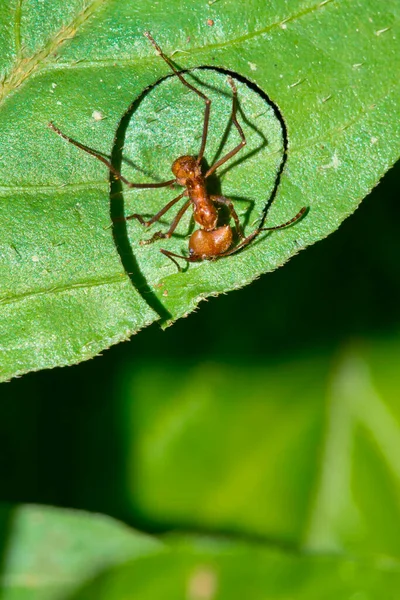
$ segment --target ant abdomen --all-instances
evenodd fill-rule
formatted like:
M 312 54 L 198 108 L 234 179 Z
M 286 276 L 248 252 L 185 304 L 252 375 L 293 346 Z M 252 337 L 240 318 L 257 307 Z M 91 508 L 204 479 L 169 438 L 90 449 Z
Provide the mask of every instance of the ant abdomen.
M 203 229 L 196 230 L 191 236 L 189 242 L 189 249 L 191 260 L 202 260 L 214 258 L 225 252 L 231 247 L 233 239 L 232 229 L 228 224 L 211 231 L 207 231 Z

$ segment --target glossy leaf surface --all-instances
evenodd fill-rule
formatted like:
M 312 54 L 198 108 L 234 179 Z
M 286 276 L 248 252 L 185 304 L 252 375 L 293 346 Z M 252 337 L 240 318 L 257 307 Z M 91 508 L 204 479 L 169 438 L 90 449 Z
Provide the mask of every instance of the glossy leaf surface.
M 354 209 L 400 154 L 399 62 L 398 3 L 392 0 L 379 7 L 375 1 L 316 1 L 306 0 L 265 2 L 252 0 L 243 14 L 236 1 L 206 3 L 173 1 L 150 10 L 147 1 L 137 5 L 103 0 L 35 3 L 15 1 L 0 4 L 2 90 L 0 94 L 0 127 L 2 138 L 2 158 L 0 166 L 1 222 L 0 244 L 1 380 L 29 370 L 78 362 L 125 338 L 157 319 L 168 322 L 190 312 L 204 297 L 238 288 L 287 261 L 294 253 L 331 233 Z M 288 157 L 268 222 L 275 225 L 292 217 L 304 204 L 310 208 L 305 218 L 293 227 L 264 236 L 241 253 L 221 261 L 193 264 L 183 274 L 158 252 L 161 246 L 180 253 L 187 248 L 188 221 L 184 222 L 177 238 L 142 247 L 139 242 L 149 235 L 136 223 L 117 220 L 139 207 L 153 215 L 171 196 L 164 192 L 128 193 L 109 187 L 107 168 L 57 137 L 46 125 L 51 119 L 66 133 L 116 159 L 123 145 L 123 171 L 138 180 L 158 180 L 168 176 L 172 155 L 195 151 L 201 134 L 202 104 L 171 78 L 154 87 L 124 120 L 120 121 L 131 103 L 142 96 L 144 90 L 168 74 L 168 69 L 142 34 L 148 28 L 180 68 L 214 67 L 235 73 L 257 87 L 239 86 L 241 114 L 249 144 L 238 165 L 222 172 L 213 185 L 234 198 L 247 233 L 254 227 L 270 194 L 282 157 L 282 133 L 261 90 L 282 113 L 287 129 Z M 223 74 L 204 69 L 193 74 L 213 87 L 212 131 L 206 157 L 211 163 L 230 115 L 229 89 Z M 237 142 L 236 132 L 231 129 L 225 141 L 225 151 Z

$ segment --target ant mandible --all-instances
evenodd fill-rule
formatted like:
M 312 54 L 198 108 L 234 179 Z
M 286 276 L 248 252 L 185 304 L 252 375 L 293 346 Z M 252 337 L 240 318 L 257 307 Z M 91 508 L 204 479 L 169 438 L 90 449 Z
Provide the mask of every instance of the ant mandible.
M 174 262 L 180 272 L 181 268 L 176 259 L 177 258 L 192 262 L 222 258 L 237 252 L 249 244 L 263 231 L 271 231 L 284 228 L 298 221 L 306 211 L 305 206 L 289 221 L 273 227 L 259 227 L 245 238 L 238 216 L 231 200 L 222 196 L 207 194 L 206 179 L 242 149 L 246 144 L 246 139 L 242 128 L 237 119 L 237 88 L 231 77 L 228 76 L 228 82 L 232 90 L 232 106 L 230 119 L 239 133 L 241 140 L 239 144 L 217 161 L 203 175 L 201 165 L 206 146 L 209 124 L 211 101 L 208 97 L 186 80 L 160 48 L 148 31 L 144 33 L 154 47 L 157 53 L 167 64 L 184 85 L 204 100 L 205 106 L 201 144 L 197 157 L 185 155 L 178 158 L 172 163 L 172 171 L 175 178 L 164 182 L 156 183 L 133 183 L 124 178 L 120 172 L 116 170 L 110 162 L 97 152 L 66 135 L 50 122 L 49 127 L 64 139 L 103 162 L 113 174 L 130 188 L 148 189 L 166 187 L 177 184 L 186 188 L 181 194 L 169 202 L 156 214 L 148 220 L 136 213 L 127 217 L 127 220 L 135 218 L 146 228 L 156 222 L 182 198 L 188 198 L 177 214 L 167 232 L 158 231 L 148 240 L 140 242 L 147 245 L 158 239 L 167 239 L 171 237 L 186 211 L 192 206 L 194 220 L 201 228 L 192 233 L 189 240 L 189 256 L 179 255 L 164 249 L 159 250 Z M 233 246 L 233 231 L 230 225 L 217 226 L 218 216 L 217 205 L 227 206 L 230 216 L 234 220 L 236 233 L 240 242 Z

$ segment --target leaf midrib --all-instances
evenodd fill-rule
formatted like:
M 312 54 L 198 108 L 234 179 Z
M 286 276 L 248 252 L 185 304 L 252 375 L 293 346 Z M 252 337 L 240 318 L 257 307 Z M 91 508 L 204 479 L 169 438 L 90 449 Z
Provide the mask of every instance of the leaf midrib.
M 85 289 L 93 287 L 100 287 L 106 285 L 111 285 L 117 283 L 126 283 L 125 273 L 121 271 L 121 272 L 115 275 L 106 277 L 102 279 L 98 279 L 82 281 L 79 281 L 61 286 L 53 286 L 48 288 L 44 288 L 4 297 L 0 299 L 0 306 L 13 304 L 36 296 L 54 294 L 58 294 L 74 290 L 75 289 Z
M 65 42 L 73 38 L 81 26 L 100 8 L 110 0 L 92 0 L 92 2 L 82 11 L 67 25 L 61 28 L 47 44 L 34 54 L 27 58 L 20 57 L 15 63 L 9 75 L 5 77 L 0 93 L 0 107 L 11 93 L 23 84 L 26 79 L 33 75 L 48 58 L 52 54 Z M 15 30 L 16 40 L 21 37 L 18 25 L 18 12 L 17 10 Z M 17 41 L 16 46 L 17 57 L 20 52 Z

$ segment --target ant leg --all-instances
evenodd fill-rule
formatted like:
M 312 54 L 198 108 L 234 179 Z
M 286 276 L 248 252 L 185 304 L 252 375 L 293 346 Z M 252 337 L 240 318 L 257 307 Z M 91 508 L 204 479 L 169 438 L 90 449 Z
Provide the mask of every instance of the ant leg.
M 164 249 L 160 249 L 160 252 L 169 258 L 176 266 L 179 272 L 183 271 L 182 270 L 175 258 L 180 258 L 187 261 L 187 262 L 191 262 L 189 257 L 184 257 L 186 256 L 176 254 Z
M 227 206 L 229 210 L 230 216 L 234 219 L 237 233 L 242 240 L 244 237 L 240 222 L 232 201 L 229 199 L 222 196 L 213 196 L 213 195 L 209 197 L 213 202 Z
M 179 223 L 184 214 L 191 205 L 191 201 L 189 199 L 179 211 L 173 221 L 168 231 L 164 233 L 160 231 L 155 233 L 150 239 L 146 240 L 140 242 L 141 245 L 146 245 L 152 243 L 158 239 L 169 239 L 172 235 Z
M 175 204 L 187 194 L 187 190 L 186 190 L 175 198 L 169 202 L 155 215 L 147 221 L 139 214 L 136 213 L 125 217 L 125 220 L 130 220 L 135 218 L 143 225 L 147 227 L 157 221 Z
M 235 247 L 217 256 L 216 258 L 219 258 L 231 255 L 237 252 L 245 247 L 249 244 L 263 231 L 271 231 L 285 228 L 301 219 L 305 213 L 308 208 L 304 207 L 296 214 L 296 216 L 284 223 L 276 226 L 270 227 L 257 228 L 254 232 L 244 239 Z
M 209 177 L 214 171 L 231 158 L 238 152 L 246 145 L 246 139 L 242 128 L 237 120 L 236 114 L 237 112 L 237 89 L 231 77 L 228 77 L 228 81 L 232 89 L 233 93 L 231 120 L 235 126 L 241 138 L 241 142 L 232 150 L 214 164 L 210 168 L 205 174 L 205 178 Z
M 172 260 L 177 267 L 179 272 L 183 271 L 182 270 L 180 266 L 176 260 L 173 257 L 182 259 L 189 263 L 192 262 L 198 262 L 199 259 L 197 258 L 188 257 L 183 255 L 179 255 L 170 251 L 163 249 L 159 249 L 161 250 L 159 251 Z
M 170 186 L 176 182 L 175 179 L 159 183 L 149 183 L 145 184 L 133 183 L 127 180 L 111 163 L 98 152 L 84 145 L 65 134 L 51 122 L 47 124 L 54 132 L 67 141 L 80 149 L 93 156 L 106 165 L 110 172 L 118 179 L 131 188 L 138 188 L 142 189 L 151 188 L 158 188 Z
M 145 31 L 144 34 L 149 40 L 155 48 L 157 53 L 167 64 L 184 85 L 194 92 L 205 101 L 205 107 L 202 138 L 200 149 L 197 159 L 197 164 L 200 164 L 203 157 L 206 145 L 208 132 L 209 120 L 210 115 L 211 101 L 208 97 L 195 87 L 185 80 L 181 73 L 176 69 L 172 62 L 162 51 L 149 32 Z

